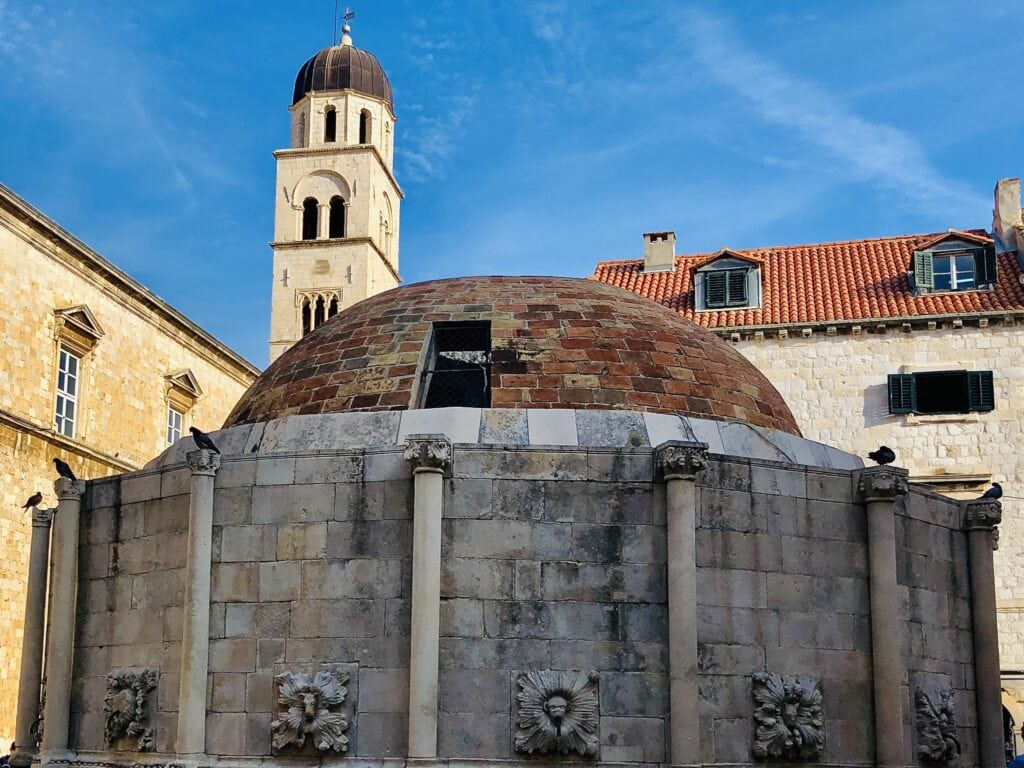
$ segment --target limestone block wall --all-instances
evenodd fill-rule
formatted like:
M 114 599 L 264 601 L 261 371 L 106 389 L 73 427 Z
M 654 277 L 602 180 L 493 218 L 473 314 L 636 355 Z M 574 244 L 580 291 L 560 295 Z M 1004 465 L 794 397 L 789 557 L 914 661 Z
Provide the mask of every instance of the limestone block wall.
M 886 334 L 843 335 L 829 336 L 817 333 L 810 338 L 771 339 L 743 341 L 734 345 L 772 381 L 789 405 L 805 436 L 862 456 L 882 443 L 896 449 L 898 465 L 909 469 L 912 475 L 932 475 L 940 473 L 987 474 L 1004 485 L 1002 537 L 995 557 L 1000 616 L 1001 663 L 1004 669 L 1024 669 L 1024 572 L 1018 565 L 1024 557 L 1024 406 L 1024 333 L 1012 324 L 986 327 L 950 328 L 903 333 L 891 328 Z M 901 372 L 901 366 L 928 366 L 952 369 L 993 370 L 997 407 L 991 412 L 959 417 L 912 417 L 888 414 L 886 374 Z
M 459 443 L 443 487 L 438 757 L 514 760 L 518 674 L 529 670 L 584 670 L 597 674 L 600 760 L 653 766 L 669 760 L 665 487 L 655 477 L 652 449 Z M 400 444 L 299 451 L 282 449 L 306 429 L 328 443 L 330 417 L 295 417 L 272 425 L 235 428 L 221 438 L 225 457 L 215 480 L 207 750 L 211 755 L 269 757 L 275 673 L 333 666 L 349 673 L 349 755 L 366 758 L 405 758 L 406 748 L 410 619 L 412 478 Z M 754 672 L 815 676 L 825 694 L 826 764 L 871 765 L 874 760 L 870 618 L 864 505 L 854 499 L 852 471 L 712 453 L 701 476 L 696 536 L 701 752 L 706 763 L 750 764 Z M 174 450 L 150 470 L 92 484 L 83 509 L 73 747 L 101 750 L 104 675 L 121 666 L 160 666 L 155 751 L 173 752 L 188 480 Z M 912 745 L 912 695 L 917 684 L 953 689 L 966 765 L 976 752 L 966 552 L 956 502 L 914 490 L 898 508 L 897 537 L 906 690 L 904 738 Z M 398 414 L 350 414 L 338 440 L 401 427 Z

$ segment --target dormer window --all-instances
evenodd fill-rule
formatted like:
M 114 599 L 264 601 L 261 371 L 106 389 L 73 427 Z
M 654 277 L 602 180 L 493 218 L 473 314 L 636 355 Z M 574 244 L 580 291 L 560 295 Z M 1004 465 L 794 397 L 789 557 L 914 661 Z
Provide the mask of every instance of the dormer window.
M 716 259 L 695 272 L 695 306 L 697 310 L 715 310 L 757 307 L 760 305 L 760 269 L 758 264 L 734 256 L 727 256 Z
M 996 261 L 994 247 L 990 244 L 976 243 L 956 238 L 950 238 L 913 253 L 913 280 L 917 294 L 977 290 L 992 290 L 996 280 Z

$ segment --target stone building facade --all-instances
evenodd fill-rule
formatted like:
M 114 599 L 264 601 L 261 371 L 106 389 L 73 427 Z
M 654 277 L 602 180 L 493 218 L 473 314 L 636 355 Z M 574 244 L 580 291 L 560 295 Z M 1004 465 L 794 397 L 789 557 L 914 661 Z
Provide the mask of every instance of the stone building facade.
M 131 762 L 310 765 L 341 756 L 358 764 L 443 766 L 459 760 L 511 766 L 551 763 L 753 766 L 762 760 L 850 766 L 940 764 L 999 766 L 1003 760 L 992 551 L 1001 506 L 995 501 L 959 502 L 907 483 L 906 470 L 864 466 L 854 455 L 801 437 L 791 414 L 764 376 L 726 344 L 659 306 L 590 280 L 470 278 L 402 288 L 343 311 L 281 356 L 255 383 L 215 437 L 218 455 L 181 440 L 142 470 L 85 483 L 59 482 L 52 554 L 34 540 L 31 591 L 53 562 L 41 766 L 84 766 Z M 597 392 L 636 390 L 613 374 L 581 374 L 593 356 L 579 351 L 603 352 L 603 362 L 641 367 L 637 382 L 664 392 L 675 381 L 682 400 L 622 408 L 600 406 Z M 439 386 L 464 403 L 480 396 L 474 382 L 490 382 L 482 406 L 421 407 L 395 350 L 419 353 L 411 379 L 430 394 Z M 33 752 L 29 724 L 40 701 L 29 674 L 20 690 L 19 761 Z M 518 392 L 540 386 L 516 376 L 546 376 L 562 396 L 556 407 Z M 740 392 L 757 424 L 714 412 Z M 33 670 L 41 668 L 43 611 L 32 612 Z M 390 380 L 405 404 L 369 400 Z M 414 307 L 428 295 L 439 308 L 437 320 L 418 316 Z M 490 407 L 507 386 L 520 407 Z M 350 328 L 377 328 L 372 339 L 349 339 Z M 361 386 L 345 380 L 350 371 L 369 371 Z
M 884 443 L 897 451 L 897 465 L 909 468 L 911 479 L 955 498 L 975 498 L 994 481 L 1004 485 L 1006 521 L 996 560 L 1002 666 L 1006 677 L 1006 705 L 1017 723 L 1017 751 L 1024 751 L 1019 728 L 1024 722 L 1024 684 L 1018 681 L 1024 671 L 1024 578 L 1018 565 L 1024 552 L 1024 368 L 1021 363 L 1024 346 L 1024 261 L 1019 182 L 1010 178 L 996 187 L 996 220 L 991 234 L 981 230 L 676 257 L 673 234 L 645 236 L 646 259 L 599 263 L 594 278 L 624 287 L 668 306 L 727 340 L 769 378 L 787 400 L 804 435 L 862 456 Z M 890 376 L 940 372 L 991 373 L 993 401 L 971 411 L 971 403 L 940 413 L 892 412 Z M 916 272 L 915 253 L 942 253 L 943 247 L 978 255 L 978 282 L 945 290 L 922 288 Z M 719 266 L 756 276 L 756 288 L 739 296 L 735 307 L 707 307 L 707 276 Z M 996 275 L 981 275 L 981 261 L 994 259 Z
M 0 641 L 0 682 L 11 690 L 17 683 L 21 651 L 31 515 L 19 509 L 36 490 L 43 492 L 42 508 L 54 507 L 52 458 L 62 457 L 80 477 L 95 478 L 140 467 L 169 444 L 169 427 L 177 427 L 171 441 L 193 424 L 211 428 L 219 424 L 259 371 L 5 187 L 0 186 L 0 337 L 3 348 L 0 381 L 0 525 L 5 565 L 0 581 L 0 618 L 6 628 Z M 9 741 L 14 729 L 15 701 L 6 696 L 0 704 L 0 737 Z

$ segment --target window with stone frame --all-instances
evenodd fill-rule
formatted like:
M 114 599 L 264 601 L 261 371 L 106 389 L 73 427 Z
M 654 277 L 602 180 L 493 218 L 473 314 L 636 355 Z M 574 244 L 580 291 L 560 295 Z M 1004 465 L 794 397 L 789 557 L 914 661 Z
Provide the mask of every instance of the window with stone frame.
M 889 412 L 893 414 L 916 414 L 923 415 L 946 414 L 958 414 L 993 411 L 995 406 L 993 375 L 990 371 L 943 370 L 888 375 Z
M 61 435 L 71 438 L 75 437 L 75 428 L 78 410 L 81 359 L 66 346 L 60 345 L 58 352 L 58 363 L 54 425 L 55 430 Z
M 203 397 L 203 392 L 194 373 L 190 369 L 184 368 L 165 375 L 165 395 L 166 411 L 165 432 L 164 436 L 166 446 L 171 445 L 179 439 L 182 433 L 188 427 L 188 422 L 197 402 Z
M 915 293 L 920 294 L 993 289 L 997 278 L 997 266 L 994 245 L 979 244 L 956 239 L 950 239 L 914 253 L 912 271 Z
M 456 406 L 483 408 L 490 407 L 491 393 L 491 330 L 489 321 L 434 322 L 425 364 L 420 376 L 419 408 L 436 408 Z
M 735 256 L 723 256 L 698 269 L 695 273 L 695 307 L 698 311 L 747 308 L 760 306 L 760 268 L 758 264 Z
M 166 445 L 171 446 L 181 437 L 184 414 L 173 405 L 168 405 L 167 422 Z

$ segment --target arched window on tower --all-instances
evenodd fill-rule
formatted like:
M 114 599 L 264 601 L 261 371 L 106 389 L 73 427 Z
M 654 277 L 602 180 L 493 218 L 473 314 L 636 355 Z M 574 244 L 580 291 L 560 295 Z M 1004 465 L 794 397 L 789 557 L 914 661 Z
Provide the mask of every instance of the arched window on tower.
M 325 321 L 325 302 L 323 296 L 318 296 L 316 300 L 313 317 L 314 327 L 319 327 Z
M 329 238 L 342 238 L 346 236 L 345 231 L 345 221 L 346 207 L 344 199 L 339 196 L 333 196 L 330 202 L 329 217 Z
M 301 304 L 302 326 L 302 335 L 304 336 L 312 330 L 312 321 L 311 302 L 309 297 L 304 297 Z
M 325 111 L 325 119 L 324 142 L 336 142 L 337 115 L 336 110 L 332 107 L 327 107 Z
M 328 318 L 335 316 L 337 313 L 339 308 L 339 304 L 337 296 L 332 296 L 330 302 L 328 306 Z
M 360 112 L 359 133 L 359 144 L 367 144 L 372 142 L 372 117 L 370 111 L 365 109 Z
M 318 222 L 319 206 L 318 201 L 314 198 L 310 197 L 305 199 L 303 203 L 302 236 L 302 240 L 313 240 L 317 238 L 318 232 Z

